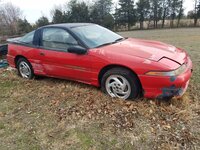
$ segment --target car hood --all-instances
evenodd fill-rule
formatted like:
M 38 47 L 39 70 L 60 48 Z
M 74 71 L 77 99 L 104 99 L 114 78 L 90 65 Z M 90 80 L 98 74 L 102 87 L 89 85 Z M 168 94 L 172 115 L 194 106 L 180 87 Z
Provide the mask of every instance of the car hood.
M 171 45 L 166 44 L 161 42 L 155 41 L 144 40 L 129 38 L 127 39 L 122 41 L 114 44 L 102 47 L 101 48 L 104 52 L 115 53 L 115 54 L 118 53 L 121 55 L 128 55 L 142 58 L 147 59 L 154 61 L 158 61 L 162 59 L 163 58 L 167 58 L 178 63 L 179 64 L 183 64 L 186 58 L 186 53 L 182 50 L 175 47 Z

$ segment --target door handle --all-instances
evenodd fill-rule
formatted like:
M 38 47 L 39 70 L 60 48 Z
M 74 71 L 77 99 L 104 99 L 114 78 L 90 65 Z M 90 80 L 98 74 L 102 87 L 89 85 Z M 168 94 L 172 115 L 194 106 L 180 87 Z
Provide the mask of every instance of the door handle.
M 40 52 L 41 57 L 42 56 L 44 56 L 46 55 L 42 52 Z

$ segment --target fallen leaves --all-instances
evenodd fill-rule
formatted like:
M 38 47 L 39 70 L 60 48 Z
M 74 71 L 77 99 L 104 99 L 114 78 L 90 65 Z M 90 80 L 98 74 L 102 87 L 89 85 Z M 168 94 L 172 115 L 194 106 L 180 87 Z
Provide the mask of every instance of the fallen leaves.
M 0 118 L 5 116 L 6 115 L 2 112 L 0 112 Z
M 178 102 L 170 101 L 161 101 L 142 99 L 134 101 L 125 101 L 116 99 L 112 99 L 101 92 L 100 90 L 93 87 L 77 83 L 56 79 L 46 78 L 42 80 L 25 81 L 6 71 L 3 78 L 19 85 L 14 89 L 10 89 L 10 93 L 16 100 L 22 109 L 18 110 L 17 108 L 12 111 L 15 114 L 23 111 L 30 116 L 39 110 L 31 110 L 33 104 L 25 102 L 21 97 L 25 96 L 32 100 L 33 102 L 41 104 L 41 110 L 45 106 L 49 106 L 49 109 L 42 111 L 49 112 L 55 115 L 59 124 L 61 122 L 70 121 L 76 124 L 80 123 L 80 119 L 87 122 L 102 122 L 102 126 L 100 128 L 107 133 L 109 128 L 110 132 L 127 133 L 133 133 L 137 140 L 145 141 L 150 136 L 154 142 L 161 147 L 164 145 L 177 143 L 186 147 L 190 144 L 187 143 L 198 141 L 190 131 L 190 125 L 189 125 L 192 112 L 190 111 L 189 106 L 182 106 L 180 98 Z M 199 111 L 196 106 L 195 114 L 198 119 Z M 0 112 L 0 119 L 6 115 Z M 49 134 L 49 137 L 53 137 L 53 134 Z M 23 89 L 19 88 L 19 86 L 23 87 Z

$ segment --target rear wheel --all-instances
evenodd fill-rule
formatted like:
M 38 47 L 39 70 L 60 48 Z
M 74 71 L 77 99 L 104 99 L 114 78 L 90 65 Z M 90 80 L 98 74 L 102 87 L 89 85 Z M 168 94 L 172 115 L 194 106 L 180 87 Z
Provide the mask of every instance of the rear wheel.
M 123 99 L 135 99 L 140 96 L 141 88 L 140 83 L 138 79 L 135 74 L 134 74 L 129 70 L 124 68 L 119 68 L 114 68 L 107 71 L 103 76 L 101 82 L 101 90 L 108 94 L 112 97 L 115 97 Z
M 18 74 L 23 78 L 28 79 L 32 79 L 34 76 L 34 74 L 31 64 L 28 62 L 29 61 L 24 58 L 19 58 L 17 62 L 17 66 Z

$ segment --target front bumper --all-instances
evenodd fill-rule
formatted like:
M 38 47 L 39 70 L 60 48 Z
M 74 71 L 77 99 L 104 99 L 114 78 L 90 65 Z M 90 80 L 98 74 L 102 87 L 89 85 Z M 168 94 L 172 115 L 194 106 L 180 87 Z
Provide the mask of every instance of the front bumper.
M 139 76 L 144 92 L 144 97 L 151 98 L 170 98 L 176 96 L 182 96 L 185 92 L 187 89 L 191 75 L 192 75 L 192 62 L 189 57 L 188 57 L 186 61 L 187 67 L 183 74 L 178 75 L 180 76 L 168 77 L 155 76 L 141 75 Z

